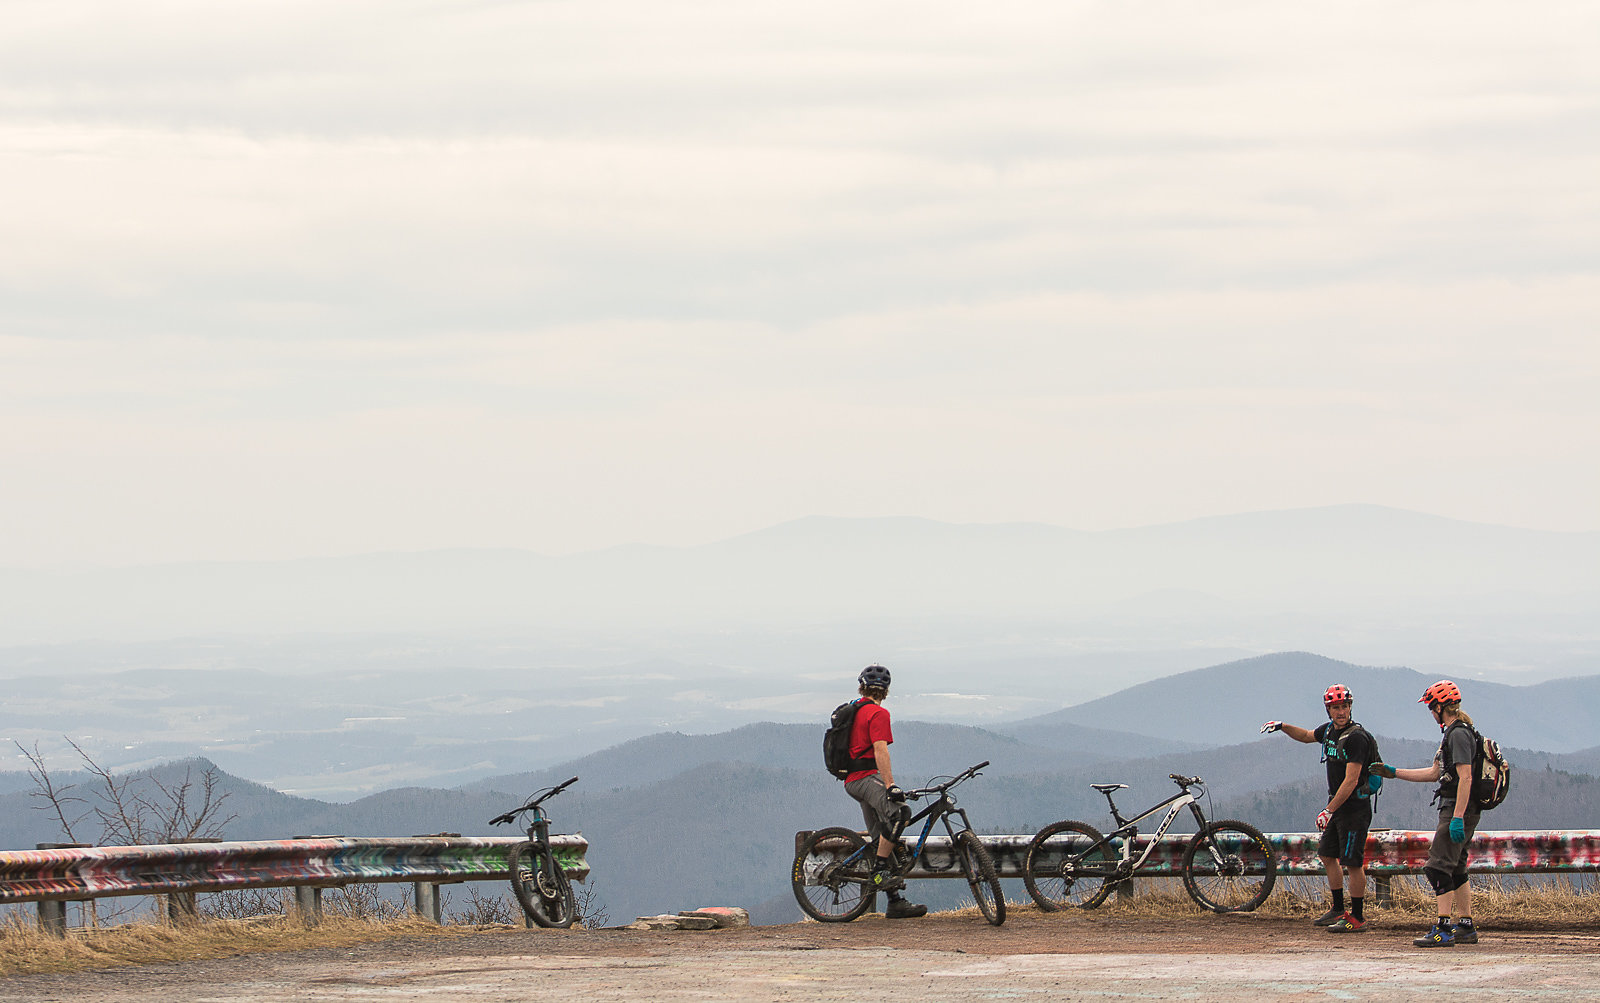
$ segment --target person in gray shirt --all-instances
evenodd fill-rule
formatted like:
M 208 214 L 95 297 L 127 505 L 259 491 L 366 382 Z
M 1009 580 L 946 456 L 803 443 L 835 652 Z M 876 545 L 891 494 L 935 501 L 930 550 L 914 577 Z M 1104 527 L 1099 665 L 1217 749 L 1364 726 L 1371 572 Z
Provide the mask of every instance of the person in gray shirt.
M 1481 817 L 1472 800 L 1473 765 L 1477 736 L 1470 717 L 1461 710 L 1462 693 L 1451 680 L 1441 680 L 1428 687 L 1418 702 L 1426 704 L 1444 734 L 1432 765 L 1421 768 L 1400 769 L 1374 766 L 1374 773 L 1420 783 L 1440 782 L 1434 796 L 1440 803 L 1438 824 L 1424 872 L 1436 896 L 1438 919 L 1430 930 L 1413 941 L 1417 947 L 1444 947 L 1478 943 L 1478 934 L 1473 920 L 1467 870 L 1467 848 Z

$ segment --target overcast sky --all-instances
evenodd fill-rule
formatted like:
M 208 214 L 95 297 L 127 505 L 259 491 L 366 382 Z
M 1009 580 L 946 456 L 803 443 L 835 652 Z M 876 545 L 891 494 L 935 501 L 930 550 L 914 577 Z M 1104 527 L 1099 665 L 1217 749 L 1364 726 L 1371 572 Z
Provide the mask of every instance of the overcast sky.
M 290 557 L 476 545 L 566 552 L 629 542 L 702 543 L 805 515 L 915 515 L 960 522 L 1036 521 L 1092 530 L 1254 510 L 1366 501 L 1480 521 L 1559 530 L 1600 530 L 1600 8 L 1592 3 L 1163 3 L 642 0 L 298 2 L 2 0 L 0 71 L 0 566 Z

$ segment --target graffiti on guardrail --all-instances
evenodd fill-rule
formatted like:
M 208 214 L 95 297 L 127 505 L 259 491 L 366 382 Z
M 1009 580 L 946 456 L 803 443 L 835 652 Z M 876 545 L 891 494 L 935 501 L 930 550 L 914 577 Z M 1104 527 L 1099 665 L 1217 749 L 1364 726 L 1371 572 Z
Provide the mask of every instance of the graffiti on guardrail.
M 519 837 L 320 838 L 35 850 L 0 851 L 0 904 L 294 886 L 325 886 L 377 882 L 449 882 L 508 878 L 507 853 Z M 587 842 L 580 834 L 550 837 L 557 859 L 568 874 L 582 881 L 588 875 Z
M 1469 845 L 1469 872 L 1489 873 L 1600 872 L 1600 830 L 1519 830 L 1477 832 Z M 1369 836 L 1366 858 L 1368 870 L 1379 873 L 1421 873 L 1433 838 L 1433 831 L 1379 830 Z M 1266 835 L 1278 856 L 1279 874 L 1323 874 L 1323 866 L 1317 852 L 1319 833 L 1275 833 Z M 980 835 L 1002 878 L 1021 878 L 1031 835 Z M 1152 877 L 1181 875 L 1183 852 L 1193 834 L 1170 834 L 1162 838 L 1137 874 Z M 962 877 L 947 837 L 931 836 L 909 878 Z M 1040 862 L 1046 867 L 1060 861 L 1043 858 Z

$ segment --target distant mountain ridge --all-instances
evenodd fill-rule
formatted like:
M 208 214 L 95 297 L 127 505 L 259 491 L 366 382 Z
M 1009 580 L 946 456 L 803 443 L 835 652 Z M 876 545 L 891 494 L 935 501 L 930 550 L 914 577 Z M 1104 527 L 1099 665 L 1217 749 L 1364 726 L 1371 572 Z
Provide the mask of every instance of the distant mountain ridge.
M 1205 745 L 1250 738 L 1264 721 L 1277 719 L 1310 727 L 1324 720 L 1320 696 L 1327 686 L 1341 682 L 1354 690 L 1354 717 L 1374 733 L 1423 740 L 1437 734 L 1437 728 L 1417 698 L 1438 677 L 1410 669 L 1358 666 L 1302 651 L 1267 655 L 1187 672 L 1136 685 L 1107 696 L 1015 724 L 994 726 L 1004 734 L 1030 734 L 1065 724 L 1092 725 Z M 1556 680 L 1522 687 L 1463 679 L 1464 707 L 1502 745 L 1567 752 L 1590 748 L 1600 736 L 1600 676 Z
M 1476 524 L 1373 506 L 1351 505 L 1212 518 L 1168 525 L 1091 533 L 1035 524 L 955 525 L 920 519 L 804 519 L 696 548 L 623 547 L 563 557 L 504 550 L 460 550 L 277 562 L 223 562 L 56 573 L 0 569 L 0 645 L 87 636 L 152 637 L 243 631 L 477 630 L 546 624 L 575 629 L 616 622 L 678 624 L 780 617 L 787 620 L 944 614 L 1017 616 L 1066 609 L 1099 609 L 1150 593 L 1181 589 L 1272 609 L 1305 608 L 1307 603 L 1382 607 L 1382 598 L 1402 596 L 1436 603 L 1471 596 L 1541 596 L 1547 608 L 1592 610 L 1600 596 L 1600 533 L 1555 533 Z
M 555 784 L 576 772 L 597 789 L 620 790 L 647 786 L 684 772 L 720 764 L 736 763 L 798 771 L 821 771 L 821 741 L 825 720 L 810 725 L 759 723 L 708 736 L 663 733 L 627 742 L 563 764 L 538 770 L 490 777 L 461 786 L 468 791 L 500 790 L 527 791 Z M 953 773 L 983 760 L 993 762 L 992 773 L 1047 772 L 1112 758 L 1155 755 L 1188 747 L 1159 739 L 1067 725 L 1052 729 L 1053 735 L 1036 735 L 1044 741 L 1032 742 L 990 729 L 911 720 L 894 724 L 896 762 L 907 764 L 904 776 L 907 786 L 938 772 Z

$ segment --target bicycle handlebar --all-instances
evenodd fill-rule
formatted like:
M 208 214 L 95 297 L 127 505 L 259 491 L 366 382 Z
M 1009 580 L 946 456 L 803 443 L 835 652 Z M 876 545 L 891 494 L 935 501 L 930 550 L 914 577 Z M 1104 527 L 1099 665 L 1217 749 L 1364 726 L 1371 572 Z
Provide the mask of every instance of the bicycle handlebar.
M 929 787 L 902 791 L 908 800 L 914 800 L 934 794 L 941 794 L 951 788 L 977 775 L 979 771 L 990 765 L 990 761 L 984 761 L 963 771 L 943 784 L 930 785 Z
M 492 819 L 488 824 L 493 825 L 505 824 L 514 820 L 516 816 L 534 808 L 544 801 L 556 795 L 569 786 L 577 782 L 579 777 L 575 776 L 564 782 L 546 789 L 525 804 Z
M 1177 774 L 1169 774 L 1169 778 L 1182 787 L 1186 789 L 1191 786 L 1196 786 L 1204 784 L 1203 778 L 1197 777 L 1190 777 Z

